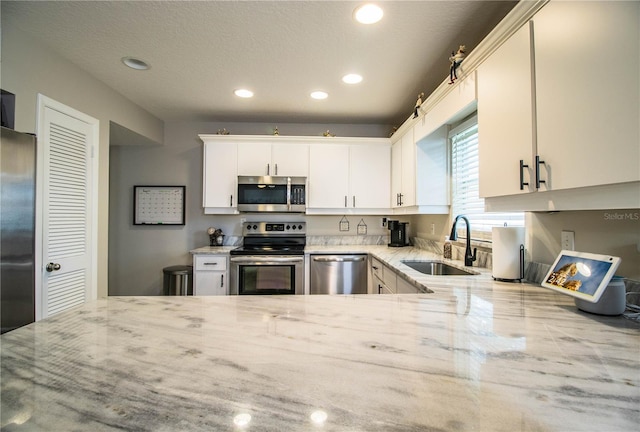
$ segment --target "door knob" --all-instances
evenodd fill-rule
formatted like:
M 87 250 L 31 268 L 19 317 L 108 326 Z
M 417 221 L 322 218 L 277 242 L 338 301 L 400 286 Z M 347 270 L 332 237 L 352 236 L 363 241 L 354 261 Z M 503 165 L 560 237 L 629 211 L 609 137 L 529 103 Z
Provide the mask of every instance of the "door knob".
M 61 267 L 60 264 L 51 262 L 49 263 L 48 263 L 46 267 L 46 271 L 49 272 L 60 270 Z

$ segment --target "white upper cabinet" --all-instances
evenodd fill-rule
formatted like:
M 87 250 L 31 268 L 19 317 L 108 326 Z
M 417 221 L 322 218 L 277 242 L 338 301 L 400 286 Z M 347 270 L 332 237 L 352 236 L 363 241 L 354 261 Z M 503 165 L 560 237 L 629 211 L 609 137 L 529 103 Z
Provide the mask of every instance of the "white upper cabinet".
M 269 175 L 307 177 L 307 214 L 388 214 L 390 210 L 389 202 L 390 178 L 390 140 L 385 138 L 346 138 L 308 137 L 199 135 L 204 142 L 203 193 L 204 214 L 223 214 L 236 213 L 237 175 L 262 176 Z
M 368 139 L 363 138 L 355 139 L 346 138 L 328 143 L 315 143 L 310 145 L 310 156 L 308 204 L 307 213 L 326 214 L 338 213 L 359 214 L 389 214 L 390 168 L 390 140 L 380 138 Z
M 636 181 L 640 179 L 640 1 L 623 2 L 556 2 L 552 1 L 533 17 L 535 40 L 535 66 L 537 121 L 537 153 L 545 163 L 539 167 L 546 182 L 544 190 L 555 190 Z
M 518 210 L 568 210 L 622 208 L 636 208 L 640 203 L 640 38 L 640 2 L 575 2 L 551 1 L 535 14 L 528 23 L 514 34 L 482 63 L 477 70 L 480 161 L 480 195 L 486 198 L 485 204 L 490 211 Z
M 394 142 L 392 148 L 392 159 L 391 163 L 392 169 L 391 194 L 391 204 L 392 208 L 397 209 L 403 207 L 408 208 L 416 205 L 416 151 L 412 127 L 403 133 L 401 137 Z
M 390 181 L 390 146 L 388 145 L 356 145 L 350 146 L 350 191 L 351 207 L 358 209 L 382 209 L 388 211 L 389 207 Z
M 413 129 L 409 129 L 403 136 L 401 141 L 402 153 L 402 167 L 401 178 L 402 184 L 400 202 L 401 206 L 414 206 L 416 203 L 416 148 L 413 133 Z
M 478 92 L 478 116 L 480 197 L 510 195 L 533 190 L 535 180 L 530 176 L 534 165 L 533 118 L 531 50 L 530 26 L 526 24 L 484 61 L 477 70 Z M 522 182 L 519 176 L 522 169 Z M 520 160 L 523 165 L 520 169 Z
M 295 176 L 304 177 L 308 176 L 309 148 L 307 144 L 301 143 L 275 143 L 261 142 L 256 140 L 255 142 L 242 142 L 238 144 L 238 175 L 257 176 Z
M 260 176 L 275 175 L 271 155 L 271 144 L 260 142 L 241 142 L 237 144 L 238 148 L 237 170 L 238 175 L 253 176 Z
M 328 144 L 314 144 L 310 146 L 309 187 L 308 195 L 308 208 L 328 209 L 326 208 L 342 209 L 346 208 L 348 203 L 349 187 L 349 147 L 345 145 L 326 143 Z
M 203 153 L 203 205 L 206 214 L 220 214 L 237 213 L 237 205 L 236 201 L 237 187 L 237 148 L 236 143 L 224 141 L 207 139 L 207 136 L 201 135 L 201 138 L 204 142 Z

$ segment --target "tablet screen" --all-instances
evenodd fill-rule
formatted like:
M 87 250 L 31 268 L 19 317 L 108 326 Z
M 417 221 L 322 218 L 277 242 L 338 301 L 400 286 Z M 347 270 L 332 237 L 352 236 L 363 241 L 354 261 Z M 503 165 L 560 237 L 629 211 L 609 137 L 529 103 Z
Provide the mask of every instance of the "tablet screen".
M 542 282 L 542 286 L 579 298 L 595 303 L 601 296 L 620 263 L 620 258 L 610 256 L 562 250 Z

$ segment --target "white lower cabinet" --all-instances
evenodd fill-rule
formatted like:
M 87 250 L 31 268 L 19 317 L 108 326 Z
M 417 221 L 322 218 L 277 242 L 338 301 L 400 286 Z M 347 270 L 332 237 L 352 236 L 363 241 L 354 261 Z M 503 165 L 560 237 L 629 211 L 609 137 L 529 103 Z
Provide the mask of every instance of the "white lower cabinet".
M 227 263 L 228 259 L 227 255 L 194 255 L 193 261 L 194 273 L 194 282 L 193 291 L 194 295 L 228 295 L 228 290 Z
M 391 294 L 395 293 L 395 286 L 389 287 L 384 277 L 385 271 L 386 269 L 386 273 L 390 274 L 391 270 L 377 259 L 372 257 L 370 261 L 370 272 L 372 279 L 371 289 L 370 294 Z
M 379 260 L 373 257 L 370 259 L 370 272 L 372 280 L 370 288 L 370 294 L 416 294 L 421 292 L 421 291 L 401 276 L 400 277 L 394 269 L 384 264 Z
M 416 294 L 421 292 L 413 285 L 403 278 L 399 276 L 397 276 L 396 281 L 396 293 L 401 294 Z

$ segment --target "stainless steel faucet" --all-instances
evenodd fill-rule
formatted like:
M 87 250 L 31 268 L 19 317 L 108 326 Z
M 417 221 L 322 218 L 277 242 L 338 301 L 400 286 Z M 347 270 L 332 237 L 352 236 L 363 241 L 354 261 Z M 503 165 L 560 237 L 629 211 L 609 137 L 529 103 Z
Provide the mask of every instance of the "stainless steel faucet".
M 463 219 L 466 224 L 466 242 L 465 257 L 464 261 L 466 266 L 472 266 L 474 260 L 475 262 L 477 258 L 476 256 L 477 248 L 473 248 L 473 255 L 471 252 L 471 244 L 470 225 L 469 221 L 464 215 L 459 215 L 455 218 L 450 235 L 450 241 L 457 241 L 457 233 L 456 229 L 457 225 L 459 219 Z

